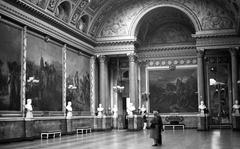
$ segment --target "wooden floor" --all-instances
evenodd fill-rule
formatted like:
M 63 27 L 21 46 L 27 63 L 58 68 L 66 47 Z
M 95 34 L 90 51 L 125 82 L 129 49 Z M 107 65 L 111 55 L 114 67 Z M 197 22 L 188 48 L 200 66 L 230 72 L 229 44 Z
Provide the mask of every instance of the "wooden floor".
M 25 149 L 37 149 L 41 148 L 56 149 L 115 149 L 149 149 L 153 148 L 170 149 L 240 149 L 240 132 L 233 131 L 224 129 L 220 130 L 214 130 L 206 132 L 198 131 L 192 129 L 188 130 L 188 129 L 184 131 L 180 130 L 173 131 L 171 130 L 166 130 L 163 134 L 163 146 L 152 147 L 153 140 L 149 138 L 149 130 L 133 132 L 126 131 L 120 130 L 121 131 L 115 130 L 107 132 L 95 132 L 87 134 L 79 135 L 73 135 L 63 136 L 60 138 L 29 141 L 19 142 L 14 142 L 7 144 L 0 144 L 0 149 L 12 149 L 16 148 Z

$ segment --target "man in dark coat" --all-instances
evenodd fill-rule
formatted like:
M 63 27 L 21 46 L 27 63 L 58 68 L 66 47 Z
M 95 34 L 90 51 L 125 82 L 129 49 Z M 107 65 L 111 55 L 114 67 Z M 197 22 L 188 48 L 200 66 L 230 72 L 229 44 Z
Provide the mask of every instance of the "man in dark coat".
M 158 114 L 157 119 L 158 119 L 159 131 L 159 135 L 158 142 L 157 140 L 158 145 L 162 145 L 162 137 L 161 133 L 163 130 L 163 126 L 162 119 L 160 115 L 161 114 Z

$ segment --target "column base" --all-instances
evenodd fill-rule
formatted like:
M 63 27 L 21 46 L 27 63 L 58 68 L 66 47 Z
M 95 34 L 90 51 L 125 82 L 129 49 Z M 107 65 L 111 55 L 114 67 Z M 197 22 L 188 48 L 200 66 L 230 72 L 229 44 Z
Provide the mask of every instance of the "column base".
M 234 130 L 238 130 L 239 132 L 240 128 L 240 116 L 234 116 L 236 115 L 232 116 L 232 129 Z

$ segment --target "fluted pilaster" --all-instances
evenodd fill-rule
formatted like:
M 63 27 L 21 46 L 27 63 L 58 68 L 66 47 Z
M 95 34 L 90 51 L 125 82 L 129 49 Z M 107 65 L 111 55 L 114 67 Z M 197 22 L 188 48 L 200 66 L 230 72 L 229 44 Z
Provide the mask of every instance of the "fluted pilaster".
M 233 101 L 238 100 L 238 87 L 237 83 L 238 79 L 238 68 L 237 70 L 238 66 L 237 57 L 237 52 L 238 48 L 232 48 L 234 49 L 230 49 L 231 58 L 231 62 L 232 78 L 232 93 Z
M 200 105 L 200 101 L 203 100 L 206 104 L 205 96 L 204 81 L 204 65 L 203 61 L 204 55 L 204 49 L 199 49 L 201 50 L 197 50 L 197 57 L 198 67 L 197 71 L 198 75 L 198 102 Z

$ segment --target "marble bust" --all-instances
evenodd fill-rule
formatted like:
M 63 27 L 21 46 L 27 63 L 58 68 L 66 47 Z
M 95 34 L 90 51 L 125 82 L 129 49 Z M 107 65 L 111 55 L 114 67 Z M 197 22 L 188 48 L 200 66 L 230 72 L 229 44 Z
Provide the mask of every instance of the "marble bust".
M 238 115 L 240 115 L 239 111 L 240 109 L 240 105 L 238 104 L 238 100 L 235 100 L 235 102 L 232 108 L 233 108 L 233 114 L 240 116 Z
M 201 101 L 199 107 L 198 107 L 200 111 L 200 114 L 204 114 L 204 110 L 206 110 L 206 106 L 204 105 L 204 101 Z
M 67 118 L 71 118 L 72 116 L 72 102 L 70 101 L 69 100 L 66 107 L 67 113 Z
M 102 104 L 99 104 L 99 107 L 97 109 L 99 118 L 100 117 L 104 116 L 103 115 L 103 113 L 104 107 L 103 109 Z
M 32 106 L 32 99 L 27 99 L 27 104 L 25 105 L 26 113 L 26 118 L 29 119 L 33 118 L 33 112 L 32 114 L 33 109 Z
M 133 112 L 135 109 L 135 108 L 132 103 L 129 103 L 129 106 L 127 108 L 128 117 L 133 117 Z

